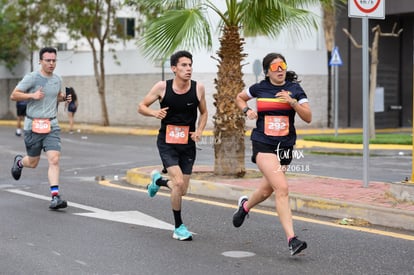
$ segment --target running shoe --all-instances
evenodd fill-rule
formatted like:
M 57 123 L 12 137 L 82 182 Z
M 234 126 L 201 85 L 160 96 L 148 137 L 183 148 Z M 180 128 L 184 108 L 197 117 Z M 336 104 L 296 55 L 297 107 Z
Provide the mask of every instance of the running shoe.
M 174 230 L 173 237 L 174 239 L 182 241 L 188 241 L 192 240 L 192 235 L 188 230 L 184 224 L 181 224 L 179 227 Z
M 66 201 L 61 199 L 59 195 L 55 195 L 57 196 L 53 196 L 51 202 L 49 206 L 50 209 L 56 210 L 61 208 L 65 208 L 67 207 L 67 203 Z
M 161 187 L 156 184 L 156 181 L 162 177 L 158 170 L 153 170 L 151 173 L 151 183 L 147 186 L 148 194 L 150 197 L 154 197 L 160 188 Z
M 23 156 L 21 155 L 16 155 L 14 159 L 13 165 L 11 169 L 11 173 L 13 177 L 15 180 L 19 180 L 21 176 L 22 171 L 22 167 L 19 167 L 18 162 L 22 160 L 23 158 Z
M 238 203 L 238 209 L 234 212 L 233 217 L 233 225 L 236 227 L 240 227 L 243 223 L 245 219 L 246 216 L 248 216 L 248 212 L 245 211 L 243 207 L 243 205 L 247 200 L 248 202 L 248 198 L 247 196 L 243 196 L 239 198 Z
M 289 248 L 291 255 L 292 256 L 296 255 L 302 251 L 307 248 L 307 243 L 298 239 L 297 236 L 294 236 L 289 242 Z

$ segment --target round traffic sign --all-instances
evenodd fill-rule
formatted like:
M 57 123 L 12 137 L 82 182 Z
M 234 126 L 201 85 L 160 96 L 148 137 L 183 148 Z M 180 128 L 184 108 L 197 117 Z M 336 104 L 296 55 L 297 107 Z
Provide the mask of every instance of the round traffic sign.
M 385 17 L 385 0 L 349 0 L 348 3 L 348 16 L 351 17 L 362 17 L 362 18 L 366 17 L 371 18 L 384 19 Z
M 357 0 L 353 0 L 354 2 L 354 3 L 359 10 L 364 13 L 368 13 L 368 14 L 373 12 L 377 9 L 380 4 L 381 0 L 367 0 L 363 1 Z

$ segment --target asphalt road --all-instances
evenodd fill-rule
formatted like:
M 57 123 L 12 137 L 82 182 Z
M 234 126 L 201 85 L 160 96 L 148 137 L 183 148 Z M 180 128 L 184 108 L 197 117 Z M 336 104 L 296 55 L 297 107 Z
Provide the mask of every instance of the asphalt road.
M 49 190 L 47 180 L 47 162 L 43 156 L 37 169 L 24 169 L 21 180 L 15 182 L 10 175 L 10 168 L 15 154 L 24 152 L 23 140 L 14 136 L 14 129 L 0 126 L 0 274 L 243 274 L 413 274 L 412 257 L 414 253 L 414 242 L 406 238 L 412 231 L 397 236 L 389 232 L 341 227 L 324 218 L 295 216 L 295 229 L 297 234 L 308 242 L 309 247 L 302 255 L 290 257 L 282 228 L 272 209 L 264 209 L 260 212 L 253 212 L 240 229 L 234 229 L 231 223 L 235 202 L 217 202 L 211 199 L 189 198 L 183 203 L 183 218 L 186 225 L 195 233 L 193 242 L 179 242 L 171 238 L 172 216 L 168 195 L 160 194 L 150 199 L 145 191 L 120 181 L 114 186 L 100 184 L 95 180 L 96 176 L 104 176 L 111 179 L 124 176 L 127 170 L 134 167 L 160 164 L 152 137 L 104 135 L 62 134 L 63 150 L 61 164 L 61 193 L 69 202 L 69 207 L 62 211 L 48 211 Z M 342 165 L 337 174 L 355 176 L 355 159 L 313 155 L 304 157 L 316 163 L 325 163 L 331 165 L 335 160 Z M 200 145 L 197 164 L 212 165 L 212 147 L 207 143 Z M 390 165 L 395 162 L 390 159 Z

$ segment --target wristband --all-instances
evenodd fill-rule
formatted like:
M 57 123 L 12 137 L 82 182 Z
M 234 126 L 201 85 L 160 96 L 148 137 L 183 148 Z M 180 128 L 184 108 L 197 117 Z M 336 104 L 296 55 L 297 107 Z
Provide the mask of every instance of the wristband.
M 249 109 L 250 111 L 251 109 L 251 108 L 247 106 L 242 109 L 242 110 L 245 115 Z

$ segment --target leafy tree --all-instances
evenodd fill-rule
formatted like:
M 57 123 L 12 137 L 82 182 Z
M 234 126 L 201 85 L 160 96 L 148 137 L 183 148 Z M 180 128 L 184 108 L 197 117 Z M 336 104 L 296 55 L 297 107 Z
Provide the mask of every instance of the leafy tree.
M 1 12 L 0 19 L 0 58 L 5 64 L 7 68 L 11 71 L 16 64 L 20 62 L 21 58 L 25 58 L 30 61 L 31 67 L 33 71 L 33 54 L 44 45 L 50 45 L 54 39 L 56 31 L 59 26 L 56 16 L 56 9 L 53 0 L 46 1 L 42 0 L 21 0 L 7 1 L 1 0 L 0 5 Z
M 102 126 L 108 126 L 110 125 L 106 99 L 105 66 L 104 64 L 105 52 L 105 47 L 118 42 L 122 39 L 126 38 L 120 27 L 119 23 L 116 19 L 116 13 L 122 6 L 122 1 L 112 0 L 67 0 L 61 2 L 62 8 L 61 12 L 64 26 L 66 27 L 70 36 L 73 40 L 85 39 L 89 45 L 91 49 L 93 57 L 93 66 L 95 79 L 101 102 L 102 118 Z M 115 54 L 113 56 L 116 61 L 116 56 L 113 49 L 109 49 Z
M 215 157 L 214 173 L 218 175 L 230 175 L 240 177 L 245 175 L 245 165 L 244 161 L 245 151 L 244 139 L 245 135 L 245 119 L 242 113 L 235 104 L 235 97 L 245 86 L 243 80 L 242 63 L 247 54 L 243 52 L 244 36 L 265 36 L 276 37 L 286 28 L 298 36 L 304 31 L 316 26 L 314 18 L 305 8 L 307 4 L 314 4 L 320 1 L 312 0 L 225 0 L 225 10 L 221 9 L 211 1 L 194 0 L 190 1 L 181 0 L 131 0 L 130 2 L 144 8 L 163 7 L 163 11 L 156 17 L 147 22 L 146 29 L 142 38 L 139 42 L 146 56 L 154 61 L 160 58 L 166 58 L 180 47 L 190 50 L 197 50 L 203 48 L 211 49 L 211 28 L 206 14 L 207 8 L 220 17 L 220 46 L 217 52 L 218 72 L 215 81 L 216 91 L 214 95 L 216 110 L 214 117 Z
M 23 29 L 21 25 L 16 16 L 16 12 L 10 12 L 9 6 L 7 5 L 8 1 L 2 0 L 0 3 L 0 61 L 11 71 L 18 62 L 21 54 L 19 49 L 21 44 L 20 37 Z

